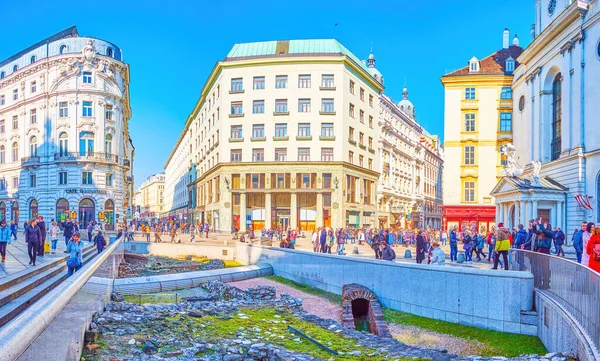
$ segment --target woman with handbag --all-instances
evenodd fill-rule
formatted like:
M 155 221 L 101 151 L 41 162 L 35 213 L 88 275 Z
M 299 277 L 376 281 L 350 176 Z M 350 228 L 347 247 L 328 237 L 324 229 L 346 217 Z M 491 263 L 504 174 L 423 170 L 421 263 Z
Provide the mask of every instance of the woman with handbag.
M 41 230 L 37 225 L 37 218 L 33 218 L 29 220 L 28 225 L 25 230 L 25 240 L 28 246 L 28 252 L 30 260 L 29 264 L 35 266 L 37 253 L 38 248 L 42 240 Z
M 53 221 L 49 230 L 51 243 L 51 253 L 55 255 L 57 247 L 58 236 L 60 232 L 60 228 L 58 226 L 56 221 Z
M 82 266 L 82 256 L 83 246 L 80 240 L 80 236 L 79 232 L 75 232 L 72 236 L 67 246 L 67 251 L 70 255 L 67 261 L 68 271 L 68 276 L 71 276 L 75 272 L 79 270 Z

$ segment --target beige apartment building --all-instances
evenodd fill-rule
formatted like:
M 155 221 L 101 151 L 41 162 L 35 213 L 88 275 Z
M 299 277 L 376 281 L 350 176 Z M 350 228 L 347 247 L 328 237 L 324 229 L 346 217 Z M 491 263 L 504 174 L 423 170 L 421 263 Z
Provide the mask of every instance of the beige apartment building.
M 173 186 L 189 181 L 186 220 L 207 222 L 215 229 L 228 232 L 234 227 L 241 230 L 283 227 L 301 227 L 306 232 L 320 226 L 375 226 L 376 197 L 379 163 L 377 152 L 377 114 L 379 94 L 383 89 L 383 81 L 372 56 L 364 63 L 335 39 L 319 40 L 294 40 L 236 44 L 225 58 L 217 62 L 210 75 L 165 168 L 173 169 L 171 162 L 184 163 L 188 174 L 166 171 L 166 183 Z M 187 201 L 173 198 L 172 205 Z M 178 194 L 175 190 L 167 189 L 168 194 Z
M 153 175 L 147 178 L 136 192 L 135 195 L 137 210 L 139 213 L 139 218 L 146 221 L 158 220 L 165 211 L 164 203 L 165 173 Z

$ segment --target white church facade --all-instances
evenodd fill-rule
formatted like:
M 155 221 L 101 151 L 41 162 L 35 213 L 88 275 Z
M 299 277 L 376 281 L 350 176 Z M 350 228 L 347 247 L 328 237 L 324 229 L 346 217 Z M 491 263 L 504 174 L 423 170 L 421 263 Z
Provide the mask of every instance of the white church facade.
M 513 143 L 516 151 L 515 162 L 524 169 L 523 174 L 503 177 L 492 192 L 496 200 L 497 220 L 515 228 L 520 224 L 527 226 L 528 220 L 539 216 L 556 227 L 561 227 L 570 240 L 574 229 L 583 221 L 600 222 L 600 190 L 600 2 L 596 0 L 537 0 L 536 5 L 536 22 L 531 29 L 534 39 L 518 59 L 520 65 L 514 74 L 513 87 Z M 541 163 L 538 183 L 533 178 L 535 160 Z

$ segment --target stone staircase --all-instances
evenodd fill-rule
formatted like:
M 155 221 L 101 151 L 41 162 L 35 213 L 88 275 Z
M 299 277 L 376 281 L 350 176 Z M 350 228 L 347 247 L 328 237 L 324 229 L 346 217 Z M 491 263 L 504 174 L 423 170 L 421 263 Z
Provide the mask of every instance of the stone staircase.
M 67 278 L 67 269 L 66 262 L 68 256 L 66 253 L 64 257 L 57 258 L 50 262 L 12 274 L 0 280 L 0 327 L 5 325 L 38 300 Z M 97 255 L 96 247 L 92 245 L 83 249 L 83 265 L 87 263 Z

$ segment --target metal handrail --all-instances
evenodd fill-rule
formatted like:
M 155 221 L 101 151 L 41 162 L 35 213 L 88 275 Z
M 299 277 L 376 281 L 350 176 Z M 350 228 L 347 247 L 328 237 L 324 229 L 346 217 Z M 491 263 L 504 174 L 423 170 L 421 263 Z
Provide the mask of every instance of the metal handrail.
M 94 258 L 71 276 L 61 283 L 7 324 L 0 329 L 0 350 L 2 350 L 2 357 L 0 361 L 12 361 L 17 360 L 46 329 L 77 294 L 98 269 L 112 254 L 121 245 L 122 237 L 117 239 L 103 252 Z
M 510 249 L 513 256 L 512 269 L 519 271 L 530 271 L 534 277 L 534 288 L 549 295 L 567 311 L 583 328 L 597 349 L 600 349 L 600 308 L 597 304 L 600 300 L 600 273 L 573 261 L 560 257 L 518 249 Z

